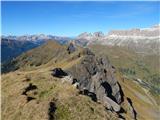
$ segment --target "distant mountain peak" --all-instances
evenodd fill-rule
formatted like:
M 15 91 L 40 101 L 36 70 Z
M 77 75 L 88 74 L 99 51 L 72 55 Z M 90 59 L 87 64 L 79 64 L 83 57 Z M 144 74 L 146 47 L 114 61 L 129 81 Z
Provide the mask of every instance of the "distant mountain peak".
M 56 39 L 54 40 L 68 39 L 66 40 L 71 39 L 69 37 L 59 36 L 50 35 L 40 34 L 35 34 L 31 35 L 24 35 L 16 36 L 10 35 L 6 36 L 2 35 L 4 36 L 0 36 L 4 39 L 18 40 L 21 41 L 36 41 L 43 40 Z
M 134 38 L 134 36 L 149 37 L 156 37 L 160 35 L 159 30 L 160 32 L 160 28 L 159 25 L 157 25 L 147 28 L 143 28 L 139 29 L 141 28 L 137 28 L 126 30 L 113 30 L 108 33 L 109 37 L 110 35 L 123 36 L 133 36 Z
M 75 39 L 76 43 L 82 45 L 99 44 L 107 45 L 112 46 L 125 46 L 129 48 L 129 49 L 133 49 L 139 52 L 156 53 L 159 51 L 158 49 L 160 45 L 160 40 L 159 42 L 160 34 L 160 25 L 154 25 L 154 26 L 147 28 L 137 28 L 122 30 L 113 30 L 109 32 L 105 35 L 101 32 L 96 32 L 92 34 L 86 32 L 81 34 Z

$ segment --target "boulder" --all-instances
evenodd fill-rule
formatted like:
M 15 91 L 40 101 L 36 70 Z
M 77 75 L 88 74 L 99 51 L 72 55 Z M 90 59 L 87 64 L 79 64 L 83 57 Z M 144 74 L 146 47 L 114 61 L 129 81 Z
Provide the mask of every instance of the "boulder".
M 108 97 L 104 97 L 104 99 L 103 103 L 107 108 L 115 111 L 115 112 L 119 112 L 121 108 L 120 105 L 119 105 L 111 99 Z
M 56 68 L 52 70 L 52 74 L 54 77 L 58 77 L 61 78 L 68 75 L 67 73 L 60 68 Z

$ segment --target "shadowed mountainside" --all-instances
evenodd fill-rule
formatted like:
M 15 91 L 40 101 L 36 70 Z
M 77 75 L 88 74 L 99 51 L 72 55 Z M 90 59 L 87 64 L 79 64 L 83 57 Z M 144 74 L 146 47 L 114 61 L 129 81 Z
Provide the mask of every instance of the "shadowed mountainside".
M 8 61 L 16 57 L 24 52 L 26 52 L 26 51 L 36 47 L 39 45 L 37 44 L 32 43 L 34 42 L 28 41 L 18 41 L 7 39 L 3 39 L 2 37 L 1 44 L 1 51 L 2 49 L 1 53 L 2 51 L 1 58 L 1 62 L 3 63 Z

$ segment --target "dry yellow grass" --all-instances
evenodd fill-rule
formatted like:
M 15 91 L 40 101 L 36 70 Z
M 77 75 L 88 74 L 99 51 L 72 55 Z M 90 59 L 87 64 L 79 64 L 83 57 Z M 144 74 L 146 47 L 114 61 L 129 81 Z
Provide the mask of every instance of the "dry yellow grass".
M 105 108 L 100 104 L 93 102 L 90 98 L 86 96 L 80 95 L 78 89 L 77 89 L 73 86 L 67 83 L 62 83 L 60 79 L 52 77 L 51 75 L 51 71 L 49 71 L 55 67 L 61 67 L 64 69 L 66 69 L 74 64 L 78 63 L 78 61 L 82 58 L 76 58 L 78 59 L 69 62 L 66 60 L 60 62 L 51 66 L 49 63 L 34 70 L 30 70 L 22 71 L 21 70 L 2 75 L 2 119 L 5 120 L 48 120 L 49 118 L 48 114 L 49 104 L 52 101 L 56 102 L 55 103 L 57 108 L 54 116 L 55 116 L 57 120 L 112 120 L 116 120 L 118 119 L 116 114 L 105 110 Z M 36 98 L 32 100 L 28 102 L 27 101 L 27 96 L 23 95 L 22 94 L 24 90 L 29 84 L 29 83 L 33 83 L 32 84 L 37 86 L 38 90 L 33 90 L 34 92 L 28 92 L 29 96 Z M 38 93 L 34 94 L 35 91 Z M 26 80 L 29 79 L 28 81 Z
M 36 67 L 34 66 L 25 67 L 22 69 L 2 75 L 2 119 L 5 120 L 49 120 L 48 111 L 50 106 L 49 105 L 50 101 L 55 102 L 57 108 L 54 114 L 57 120 L 116 120 L 119 118 L 116 114 L 106 110 L 103 105 L 92 101 L 89 97 L 85 96 L 79 94 L 79 92 L 76 88 L 71 85 L 67 83 L 62 83 L 60 79 L 51 76 L 51 70 L 56 67 L 60 67 L 63 69 L 67 69 L 74 65 L 78 64 L 82 60 L 83 56 L 78 57 L 79 52 L 76 52 L 70 55 L 65 56 L 66 52 L 58 56 L 59 60 L 57 62 L 57 58 L 53 57 L 54 58 L 48 58 L 48 60 L 42 62 L 46 63 Z M 121 74 L 117 72 L 116 76 L 124 92 L 125 96 L 125 100 L 122 105 L 125 110 L 129 109 L 128 108 L 126 98 L 127 97 L 131 98 L 135 109 L 137 112 L 137 116 L 138 120 L 158 120 L 158 108 L 151 98 L 152 96 L 148 94 L 137 84 L 130 80 L 121 80 L 123 79 Z M 27 101 L 27 96 L 22 94 L 24 90 L 30 83 L 37 86 L 37 89 L 26 93 L 31 97 L 36 98 L 28 102 Z M 127 110 L 127 114 L 123 114 L 126 118 L 126 120 L 131 120 L 131 117 Z M 49 42 L 50 46 L 50 49 L 56 45 Z M 26 54 L 31 54 L 30 52 Z

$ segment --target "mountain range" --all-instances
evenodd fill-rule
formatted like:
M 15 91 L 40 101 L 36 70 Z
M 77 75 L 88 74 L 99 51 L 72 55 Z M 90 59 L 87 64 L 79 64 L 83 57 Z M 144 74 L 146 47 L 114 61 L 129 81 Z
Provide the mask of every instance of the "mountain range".
M 43 44 L 44 43 L 49 40 L 54 40 L 62 44 L 65 44 L 72 40 L 73 41 L 78 45 L 82 46 L 86 46 L 94 44 L 99 44 L 109 46 L 121 46 L 133 50 L 138 53 L 143 54 L 160 54 L 160 49 L 159 51 L 160 45 L 159 35 L 160 33 L 160 28 L 159 24 L 149 28 L 138 29 L 124 30 L 113 30 L 109 32 L 109 33 L 105 35 L 104 33 L 100 32 L 96 32 L 92 34 L 90 33 L 85 32 L 73 38 L 69 37 L 65 37 L 49 35 L 40 34 L 38 35 L 33 35 L 13 36 L 1 36 L 1 40 L 2 42 L 1 44 L 3 49 L 2 50 L 2 63 L 9 60 L 14 58 L 15 57 L 28 50 Z
M 160 96 L 160 61 L 160 53 L 159 55 L 160 42 L 159 35 L 160 27 L 159 25 L 150 28 L 125 30 L 114 30 L 105 35 L 105 34 L 101 32 L 89 33 L 85 32 L 74 38 L 48 35 L 42 35 L 6 36 L 1 36 L 2 60 L 1 70 L 2 74 L 2 118 L 6 120 L 16 120 L 21 119 L 26 120 L 30 119 L 35 120 L 78 120 L 76 119 L 83 120 L 134 120 L 159 120 Z
M 34 35 L 29 35 L 15 36 L 2 36 L 2 39 L 8 39 L 20 41 L 31 41 L 37 43 L 47 40 L 53 39 L 59 41 L 63 43 L 63 41 L 65 41 L 70 39 L 72 38 L 67 37 L 63 37 L 50 35 L 38 34 Z
M 158 25 L 156 25 L 150 28 L 139 29 L 123 30 L 113 30 L 109 32 L 109 33 L 105 35 L 101 32 L 96 32 L 92 34 L 86 32 L 79 35 L 76 39 L 76 43 L 83 45 L 97 44 L 113 46 L 121 46 L 126 47 L 135 51 L 136 52 L 144 54 L 148 53 L 155 54 L 159 54 L 160 42 L 160 26 Z
M 39 34 L 41 35 L 32 35 L 16 36 L 2 36 L 1 40 L 1 44 L 2 52 L 1 59 L 2 63 L 6 62 L 16 57 L 24 52 L 26 52 L 28 50 L 32 49 L 41 45 L 49 40 L 51 40 L 51 39 L 55 41 L 57 41 L 62 44 L 63 44 L 67 43 L 70 38 L 66 37 L 61 37 L 49 35 Z

